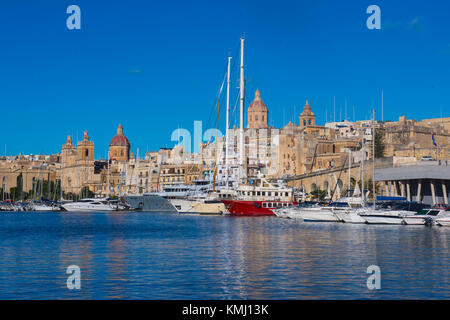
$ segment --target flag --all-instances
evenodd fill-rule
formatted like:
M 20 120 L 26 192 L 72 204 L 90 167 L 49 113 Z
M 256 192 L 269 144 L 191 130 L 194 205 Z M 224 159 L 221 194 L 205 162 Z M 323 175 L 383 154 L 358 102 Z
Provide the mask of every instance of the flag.
M 432 133 L 432 141 L 434 146 L 437 146 L 437 144 L 435 140 L 435 135 L 436 134 Z

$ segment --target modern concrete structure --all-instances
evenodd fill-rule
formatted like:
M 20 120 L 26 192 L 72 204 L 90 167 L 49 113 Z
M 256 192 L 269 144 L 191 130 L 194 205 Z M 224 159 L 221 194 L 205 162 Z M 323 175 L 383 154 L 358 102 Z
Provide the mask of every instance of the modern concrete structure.
M 389 196 L 404 196 L 410 201 L 416 201 L 432 205 L 437 204 L 448 204 L 450 195 L 450 160 L 445 161 L 436 161 L 424 162 L 414 165 L 407 165 L 389 168 L 376 169 L 375 174 L 375 181 L 382 183 L 382 194 Z

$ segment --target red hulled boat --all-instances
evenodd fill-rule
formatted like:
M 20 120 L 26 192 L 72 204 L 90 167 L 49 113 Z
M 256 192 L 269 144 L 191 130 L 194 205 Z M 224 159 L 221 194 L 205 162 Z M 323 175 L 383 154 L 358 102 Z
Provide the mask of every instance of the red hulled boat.
M 222 201 L 231 215 L 242 216 L 270 216 L 274 215 L 273 210 L 279 208 L 291 206 L 297 204 L 293 199 L 293 193 L 292 189 L 273 185 L 261 178 L 261 183 L 259 186 L 251 185 L 243 185 L 238 188 L 235 199 L 222 199 Z

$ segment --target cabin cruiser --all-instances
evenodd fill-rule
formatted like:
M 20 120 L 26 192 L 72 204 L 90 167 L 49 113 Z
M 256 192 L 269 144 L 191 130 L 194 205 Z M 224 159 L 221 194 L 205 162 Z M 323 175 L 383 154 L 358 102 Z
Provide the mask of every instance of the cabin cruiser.
M 366 223 L 366 220 L 359 215 L 367 210 L 364 207 L 364 202 L 361 197 L 345 197 L 339 199 L 334 202 L 339 203 L 346 203 L 352 209 L 348 210 L 344 210 L 336 211 L 335 214 L 342 222 L 348 223 L 361 224 Z
M 225 207 L 219 199 L 213 194 L 213 184 L 208 180 L 194 180 L 192 185 L 183 185 L 165 186 L 162 191 L 156 194 L 168 200 L 178 213 L 207 214 L 219 214 L 227 211 Z
M 119 209 L 119 205 L 117 201 L 114 201 L 107 198 L 87 198 L 74 202 L 70 202 L 62 204 L 62 208 L 67 211 L 80 212 L 87 212 L 108 211 L 116 211 Z
M 30 204 L 27 206 L 30 211 L 39 211 L 43 212 L 54 211 L 61 211 L 61 207 L 55 203 L 53 202 L 47 202 L 41 201 L 43 202 L 34 202 Z
M 365 219 L 367 224 L 391 224 L 395 225 L 402 224 L 406 224 L 404 218 L 412 215 L 417 212 L 416 209 L 419 208 L 423 208 L 423 206 L 419 206 L 415 203 L 409 202 L 386 202 L 382 203 L 375 208 L 368 208 L 363 212 L 359 213 L 361 217 Z
M 274 210 L 274 214 L 278 217 L 292 219 L 298 219 L 303 220 L 303 219 L 300 212 L 303 208 L 307 208 L 320 207 L 320 203 L 309 201 L 305 201 L 307 202 L 301 202 L 300 204 L 299 202 L 297 206 L 291 206 L 279 208 Z
M 404 222 L 408 225 L 431 225 L 435 224 L 435 220 L 439 218 L 444 217 L 447 215 L 450 215 L 450 209 L 444 210 L 446 209 L 423 209 L 415 214 L 406 216 L 403 218 Z
M 303 208 L 299 210 L 299 214 L 304 221 L 319 222 L 340 222 L 341 220 L 338 215 L 338 213 L 347 213 L 353 209 L 348 203 L 344 202 L 331 202 L 328 206 L 307 208 Z
M 175 185 L 171 186 L 164 186 L 161 192 L 153 193 L 165 199 L 166 199 L 175 210 L 175 212 L 182 213 L 195 213 L 195 212 L 192 206 L 192 201 L 188 200 L 187 198 L 192 191 L 192 187 L 187 185 Z
M 358 214 L 365 220 L 367 224 L 405 224 L 403 218 L 406 216 L 411 215 L 411 211 L 393 210 L 369 209 L 362 212 Z

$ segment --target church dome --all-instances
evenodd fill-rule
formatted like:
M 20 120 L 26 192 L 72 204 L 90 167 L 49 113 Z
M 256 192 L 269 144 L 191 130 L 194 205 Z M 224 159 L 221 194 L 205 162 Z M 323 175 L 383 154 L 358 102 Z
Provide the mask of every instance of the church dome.
M 309 104 L 307 99 L 306 102 L 306 103 L 301 114 L 301 116 L 313 116 L 314 114 L 311 110 L 311 106 Z
M 268 110 L 266 106 L 262 100 L 261 99 L 261 95 L 259 89 L 257 89 L 255 93 L 255 97 L 253 101 L 250 105 L 248 109 L 248 111 L 259 111 L 268 112 Z
M 120 123 L 117 129 L 117 133 L 116 136 L 113 137 L 110 143 L 110 146 L 130 146 L 129 140 L 128 140 L 126 136 L 123 135 L 123 128 L 121 124 Z

